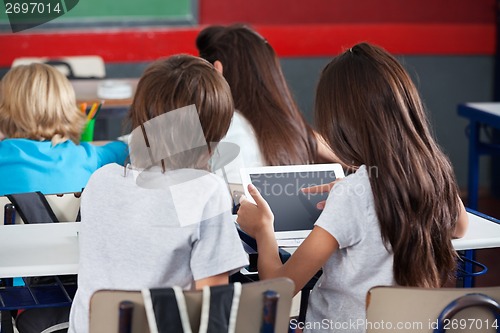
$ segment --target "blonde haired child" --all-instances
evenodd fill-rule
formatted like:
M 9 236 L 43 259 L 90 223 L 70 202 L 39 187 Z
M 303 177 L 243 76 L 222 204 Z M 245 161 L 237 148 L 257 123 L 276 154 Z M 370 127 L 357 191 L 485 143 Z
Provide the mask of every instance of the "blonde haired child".
M 48 194 L 81 191 L 85 186 L 91 174 L 100 167 L 111 162 L 123 163 L 128 153 L 125 144 L 121 142 L 113 142 L 97 147 L 89 143 L 80 143 L 80 137 L 87 119 L 77 106 L 74 89 L 68 79 L 61 73 L 49 65 L 35 63 L 12 68 L 0 81 L 0 132 L 5 137 L 0 143 L 0 175 L 3 179 L 0 183 L 0 195 L 39 191 Z

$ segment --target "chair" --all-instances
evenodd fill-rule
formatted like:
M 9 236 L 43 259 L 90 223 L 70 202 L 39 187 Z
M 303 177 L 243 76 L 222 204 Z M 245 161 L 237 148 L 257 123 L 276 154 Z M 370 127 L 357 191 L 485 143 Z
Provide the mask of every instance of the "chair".
M 236 333 L 250 333 L 259 332 L 263 318 L 263 292 L 271 290 L 280 294 L 276 312 L 275 333 L 288 333 L 290 308 L 294 291 L 294 283 L 286 278 L 275 279 L 243 284 L 236 322 Z M 90 333 L 119 332 L 119 318 L 124 319 L 123 313 L 132 312 L 131 329 L 123 332 L 140 333 L 149 332 L 145 308 L 142 293 L 137 291 L 101 290 L 94 293 L 90 302 Z M 184 291 L 190 322 L 194 332 L 198 332 L 202 303 L 202 291 Z M 133 311 L 131 311 L 130 301 L 133 305 Z M 122 306 L 122 312 L 118 311 Z
M 45 63 L 55 67 L 70 79 L 105 78 L 106 75 L 105 70 L 105 65 L 103 59 L 99 56 L 90 55 L 92 56 L 64 56 L 56 58 L 40 57 L 42 58 L 30 57 L 17 58 L 13 62 L 12 67 L 34 63 Z
M 500 332 L 500 287 L 472 288 L 447 288 L 433 289 L 402 287 L 374 287 L 367 294 L 366 333 L 383 332 L 431 332 Z
M 45 198 L 53 211 L 58 221 L 65 222 L 73 222 L 77 220 L 77 218 L 80 206 L 80 198 L 81 192 L 74 192 L 76 193 L 55 194 L 45 195 Z M 0 225 L 5 224 L 23 224 L 24 222 L 20 216 L 16 211 L 14 206 L 7 196 L 0 196 Z
M 13 278 L 0 278 L 0 309 L 2 320 L 2 332 L 12 332 L 12 325 L 9 310 L 67 306 L 71 305 L 76 289 L 76 274 L 66 276 L 51 276 L 22 278 L 23 282 L 19 285 L 21 278 L 15 278 L 18 282 L 14 284 Z M 81 192 L 61 194 L 45 195 L 38 192 L 21 194 L 24 209 L 22 215 L 7 196 L 0 196 L 0 225 L 32 223 L 60 222 L 73 222 L 78 220 Z M 29 218 L 25 222 L 21 215 Z M 37 217 L 43 217 L 43 220 L 38 220 Z M 51 208 L 47 210 L 46 205 Z

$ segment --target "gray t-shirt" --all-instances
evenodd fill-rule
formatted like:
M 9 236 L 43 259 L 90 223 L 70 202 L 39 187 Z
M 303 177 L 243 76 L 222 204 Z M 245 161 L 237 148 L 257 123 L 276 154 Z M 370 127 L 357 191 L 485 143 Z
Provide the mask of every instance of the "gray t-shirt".
M 185 289 L 193 288 L 194 281 L 227 272 L 234 272 L 249 263 L 241 243 L 231 215 L 231 202 L 226 185 L 218 176 L 199 170 L 184 169 L 162 173 L 154 169 L 140 174 L 130 169 L 124 177 L 124 167 L 116 164 L 110 164 L 96 171 L 92 176 L 82 195 L 81 204 L 82 223 L 79 235 L 80 257 L 78 277 L 78 288 L 71 310 L 69 332 L 88 332 L 89 301 L 95 291 L 101 289 L 139 290 L 143 288 L 179 286 Z
M 367 167 L 363 165 L 355 173 L 348 176 L 334 187 L 329 195 L 325 208 L 315 224 L 330 233 L 339 242 L 339 249 L 328 260 L 324 266 L 322 275 L 311 293 L 307 312 L 304 332 L 364 332 L 366 313 L 365 309 L 367 291 L 375 285 L 394 285 L 393 270 L 393 256 L 385 247 L 382 241 L 379 224 L 375 210 L 372 190 L 369 180 Z

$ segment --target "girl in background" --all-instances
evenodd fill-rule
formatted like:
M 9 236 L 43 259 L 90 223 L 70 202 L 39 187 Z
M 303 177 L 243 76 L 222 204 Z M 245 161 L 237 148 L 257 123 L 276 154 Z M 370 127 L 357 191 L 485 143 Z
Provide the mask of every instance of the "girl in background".
M 306 122 L 295 102 L 284 78 L 279 61 L 272 46 L 261 36 L 247 26 L 239 25 L 225 26 L 210 26 L 201 31 L 197 38 L 196 43 L 200 56 L 213 64 L 223 74 L 231 88 L 236 110 L 229 130 L 223 141 L 237 144 L 241 148 L 242 166 L 247 167 L 270 165 L 281 165 L 304 164 L 335 161 L 336 159 L 332 152 Z M 239 170 L 230 170 L 239 167 L 233 164 L 228 166 L 230 178 L 234 179 L 234 173 L 239 179 Z

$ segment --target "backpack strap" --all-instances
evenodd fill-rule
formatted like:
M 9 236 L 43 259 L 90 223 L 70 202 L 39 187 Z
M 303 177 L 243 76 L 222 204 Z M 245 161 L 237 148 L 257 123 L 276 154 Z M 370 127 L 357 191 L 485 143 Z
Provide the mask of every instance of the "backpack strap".
M 18 214 L 19 213 L 25 224 L 42 223 L 50 223 L 59 222 L 55 214 L 44 196 L 41 192 L 32 192 L 28 193 L 12 194 L 6 196 L 14 205 Z
M 212 286 L 205 286 L 203 289 L 203 300 L 201 313 L 199 333 L 235 333 L 236 321 L 241 293 L 241 283 L 236 282 L 228 285 Z
M 77 216 L 76 217 L 75 222 L 81 222 L 81 206 L 78 210 Z M 80 192 L 76 192 L 74 193 L 75 197 L 76 197 L 80 198 L 83 193 L 84 189 L 83 187 Z
M 143 289 L 142 293 L 150 331 L 152 333 L 160 333 L 177 332 L 192 333 L 186 302 L 184 297 L 183 290 L 179 287 L 175 286 L 171 288 Z
M 192 333 L 187 306 L 183 291 L 180 287 L 173 287 L 171 288 L 143 289 L 142 293 L 150 331 L 152 333 L 160 333 L 177 332 Z M 240 282 L 236 282 L 231 284 L 218 286 L 204 286 L 203 291 L 200 319 L 199 333 L 234 333 L 242 288 Z
M 75 221 L 76 222 L 81 222 L 81 208 L 79 208 L 78 211 Z

